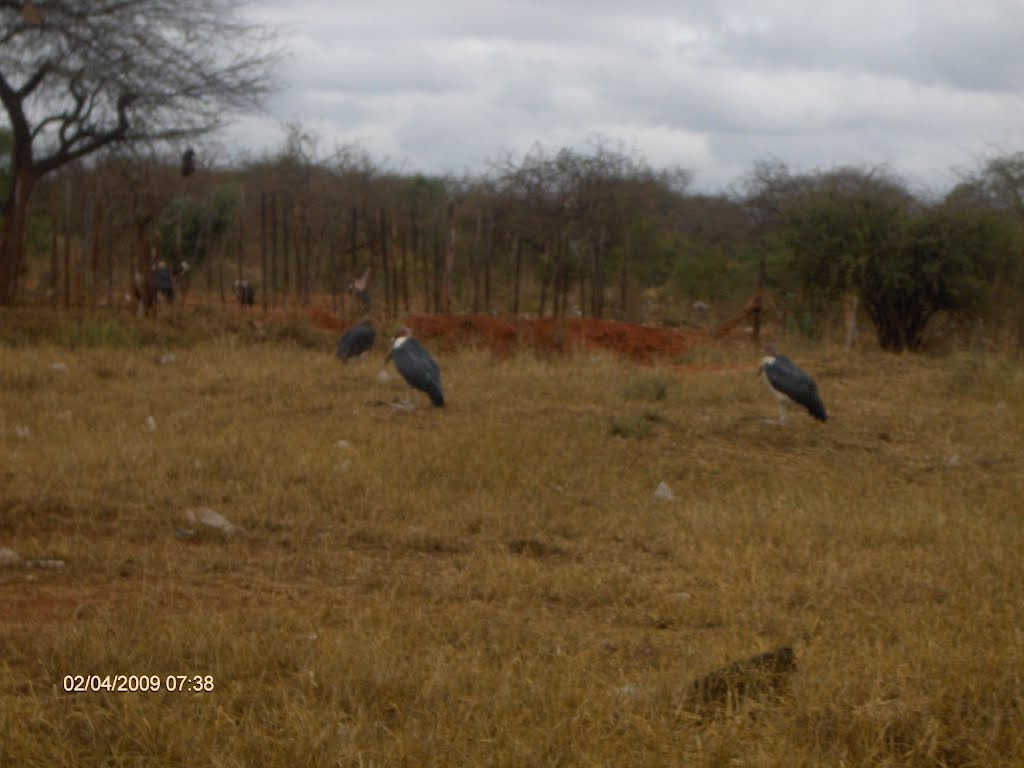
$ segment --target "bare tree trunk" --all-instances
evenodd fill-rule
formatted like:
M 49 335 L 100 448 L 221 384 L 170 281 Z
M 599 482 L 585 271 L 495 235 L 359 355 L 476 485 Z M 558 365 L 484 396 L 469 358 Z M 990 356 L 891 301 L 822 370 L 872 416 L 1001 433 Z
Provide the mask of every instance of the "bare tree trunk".
M 859 299 L 857 293 L 852 293 L 847 296 L 845 309 L 846 329 L 846 336 L 845 345 L 847 349 L 851 349 L 855 345 L 857 330 L 857 314 Z
M 0 306 L 12 303 L 16 295 L 21 272 L 23 267 L 25 234 L 29 199 L 35 181 L 30 172 L 20 170 L 15 173 L 11 192 L 2 212 L 2 231 L 0 231 Z
M 113 307 L 114 261 L 113 216 L 110 216 L 105 219 L 104 225 L 106 260 L 106 299 L 108 308 Z
M 447 233 L 445 245 L 445 252 L 442 300 L 442 305 L 444 313 L 450 313 L 452 301 L 451 290 L 451 279 L 455 256 L 455 243 L 456 239 L 455 222 L 455 204 L 450 201 L 447 211 Z
M 270 223 L 270 263 L 271 281 L 270 286 L 271 296 L 270 307 L 276 307 L 277 303 L 278 281 L 277 263 L 278 251 L 278 230 L 277 197 L 276 192 L 270 192 L 270 203 L 269 217 Z
M 85 204 L 86 208 L 85 222 L 86 226 L 86 231 L 83 241 L 83 246 L 88 248 L 89 278 L 89 298 L 87 303 L 93 307 L 97 306 L 98 301 L 99 269 L 99 248 L 100 204 L 94 189 Z
M 442 240 L 443 236 L 440 224 L 435 217 L 433 232 L 433 285 L 434 289 L 433 302 L 433 311 L 437 313 L 442 311 L 443 271 L 443 251 Z
M 223 238 L 218 249 L 218 277 L 220 300 L 222 305 L 226 303 L 225 282 L 225 272 L 224 263 L 227 252 L 227 239 Z
M 59 304 L 58 284 L 59 286 L 58 257 L 58 235 L 57 216 L 54 214 L 54 225 L 51 230 L 51 246 L 50 261 L 51 283 L 52 292 L 51 297 L 51 303 L 54 308 Z
M 628 302 L 628 271 L 629 261 L 631 257 L 631 234 L 627 228 L 624 242 L 620 278 L 620 303 L 619 311 L 621 320 L 627 320 Z
M 396 283 L 395 287 L 396 299 L 396 315 L 398 306 L 398 297 L 401 296 L 402 306 L 405 312 L 409 312 L 409 301 L 407 267 L 407 238 L 405 233 L 399 231 L 398 217 L 393 217 L 392 222 L 392 243 L 398 243 L 399 257 L 396 267 Z
M 586 298 L 586 288 L 585 281 L 586 275 L 582 255 L 580 259 L 579 280 L 579 308 L 581 315 L 585 314 L 587 305 Z
M 290 206 L 286 201 L 282 201 L 281 210 L 282 224 L 281 222 L 282 238 L 282 291 L 285 307 L 289 306 L 289 295 L 291 287 L 290 282 L 289 256 L 290 248 Z
M 492 276 L 491 272 L 494 252 L 494 223 L 492 211 L 488 211 L 486 233 L 486 245 L 484 253 L 484 299 L 485 311 L 489 313 L 492 309 Z
M 326 237 L 322 228 L 319 229 L 316 244 L 312 244 L 312 225 L 309 223 L 307 231 L 307 262 L 312 258 L 312 282 L 307 282 L 307 301 L 309 301 L 310 293 L 317 294 L 323 287 L 323 272 L 322 253 Z
M 387 211 L 383 208 L 379 208 L 377 212 L 377 220 L 379 243 L 381 258 L 381 269 L 384 288 L 384 305 L 387 316 L 393 316 L 391 269 L 389 234 Z
M 481 255 L 483 220 L 482 208 L 478 208 L 476 216 L 475 225 L 474 239 L 471 251 L 471 256 L 470 265 L 472 273 L 473 289 L 472 310 L 474 314 L 479 314 L 480 310 L 480 296 L 481 282 L 480 267 Z
M 764 289 L 766 274 L 766 263 L 765 250 L 762 243 L 759 256 L 758 275 L 757 299 L 753 314 L 752 322 L 753 334 L 753 339 L 756 344 L 760 339 L 761 324 L 763 305 Z
M 594 317 L 599 319 L 603 316 L 604 302 L 604 279 L 605 251 L 607 244 L 607 233 L 603 224 L 600 228 L 597 246 L 594 251 L 594 268 L 591 287 L 592 297 L 592 313 Z
M 519 314 L 520 298 L 521 263 L 522 261 L 522 242 L 517 235 L 514 241 L 514 257 L 515 261 L 514 276 L 513 312 L 514 316 Z
M 349 239 L 351 264 L 351 277 L 355 278 L 358 267 L 357 255 L 358 243 L 358 208 L 353 204 L 351 211 Z M 345 293 L 342 293 L 342 304 L 344 310 L 345 300 Z
M 241 190 L 238 211 L 238 231 L 236 261 L 236 279 L 240 281 L 245 279 L 244 261 L 245 243 L 245 230 L 244 226 L 245 216 L 245 197 L 244 188 Z
M 328 264 L 332 312 L 338 310 L 338 261 L 336 244 L 333 238 L 329 241 L 328 248 Z
M 412 251 L 414 261 L 419 259 L 423 286 L 423 312 L 430 312 L 430 296 L 429 263 L 428 250 L 421 241 L 417 216 L 417 209 L 414 203 L 411 213 Z
M 538 317 L 543 318 L 546 307 L 548 293 L 553 277 L 550 260 L 549 246 L 545 243 L 541 256 L 543 263 L 543 268 L 539 306 Z
M 267 220 L 267 193 L 261 190 L 260 203 L 260 256 L 261 262 L 262 308 L 265 313 L 268 308 L 268 301 L 270 290 L 270 282 L 268 278 Z
M 63 256 L 64 266 L 64 307 L 69 310 L 71 303 L 71 263 L 70 246 L 71 242 L 70 223 L 70 185 L 67 188 L 67 203 L 63 222 L 64 236 L 64 252 Z
M 303 306 L 308 306 L 310 302 L 310 292 L 311 286 L 310 282 L 312 261 L 313 257 L 312 252 L 312 231 L 311 224 L 307 218 L 304 230 L 304 247 L 305 252 L 304 265 L 302 275 L 302 300 Z

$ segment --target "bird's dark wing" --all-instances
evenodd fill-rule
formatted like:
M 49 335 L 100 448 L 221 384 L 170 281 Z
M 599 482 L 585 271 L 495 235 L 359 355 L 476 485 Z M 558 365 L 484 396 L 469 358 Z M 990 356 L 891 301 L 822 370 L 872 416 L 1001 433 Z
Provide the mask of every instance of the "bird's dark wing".
M 825 421 L 827 417 L 824 405 L 820 397 L 815 383 L 812 378 L 784 355 L 775 355 L 773 363 L 765 365 L 765 374 L 771 387 L 784 394 L 795 402 L 803 406 L 818 420 Z
M 345 359 L 358 355 L 372 348 L 375 338 L 375 329 L 368 323 L 361 323 L 347 330 L 341 337 L 338 342 L 336 356 Z
M 427 351 L 414 338 L 408 338 L 392 353 L 397 369 L 409 385 L 427 394 L 434 405 L 439 406 L 444 405 L 444 400 L 439 367 Z

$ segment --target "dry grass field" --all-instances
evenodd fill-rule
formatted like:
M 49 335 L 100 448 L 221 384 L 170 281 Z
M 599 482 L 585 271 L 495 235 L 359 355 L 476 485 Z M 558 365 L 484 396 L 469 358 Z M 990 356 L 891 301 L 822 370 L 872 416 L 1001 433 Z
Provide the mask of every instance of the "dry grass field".
M 897 355 L 779 342 L 817 380 L 831 418 L 823 425 L 798 412 L 785 429 L 764 422 L 777 414 L 751 346 L 704 346 L 650 366 L 597 351 L 494 358 L 483 348 L 439 353 L 449 406 L 402 411 L 389 404 L 405 392 L 400 380 L 378 381 L 383 347 L 363 366 L 335 361 L 331 334 L 295 322 L 271 329 L 199 312 L 150 321 L 25 312 L 0 315 L 0 543 L 23 560 L 0 568 L 0 766 L 1024 766 L 1024 369 L 999 357 Z M 793 647 L 797 669 L 764 681 L 738 671 L 724 696 L 702 695 L 693 683 L 714 670 L 779 646 Z M 65 692 L 65 677 L 87 676 L 158 679 L 160 690 Z M 207 507 L 242 528 L 229 535 L 189 518 Z M 170 691 L 182 675 L 212 691 Z M 653 495 L 663 480 L 675 499 Z

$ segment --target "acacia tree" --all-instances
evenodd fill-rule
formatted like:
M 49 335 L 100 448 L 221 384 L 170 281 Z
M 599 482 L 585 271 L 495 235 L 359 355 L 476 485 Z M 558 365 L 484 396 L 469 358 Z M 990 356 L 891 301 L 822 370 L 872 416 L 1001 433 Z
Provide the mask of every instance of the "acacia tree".
M 230 114 L 257 108 L 272 86 L 271 71 L 281 54 L 274 44 L 272 31 L 244 18 L 245 0 L 37 0 L 33 3 L 16 0 L 0 0 L 0 100 L 6 112 L 12 137 L 9 169 L 12 181 L 0 204 L 3 220 L 0 235 L 0 305 L 13 301 L 22 255 L 26 214 L 33 189 L 41 177 L 71 162 L 113 146 L 156 146 L 208 133 L 222 126 Z

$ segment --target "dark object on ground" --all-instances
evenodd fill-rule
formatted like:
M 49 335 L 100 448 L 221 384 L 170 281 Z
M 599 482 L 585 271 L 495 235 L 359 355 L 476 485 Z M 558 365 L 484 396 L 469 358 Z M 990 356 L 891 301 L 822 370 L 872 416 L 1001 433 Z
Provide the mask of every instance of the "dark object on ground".
M 690 684 L 685 696 L 686 708 L 698 711 L 705 711 L 719 707 L 735 707 L 742 699 L 780 693 L 796 671 L 796 657 L 791 646 L 782 646 L 773 650 L 750 657 L 713 671 Z

